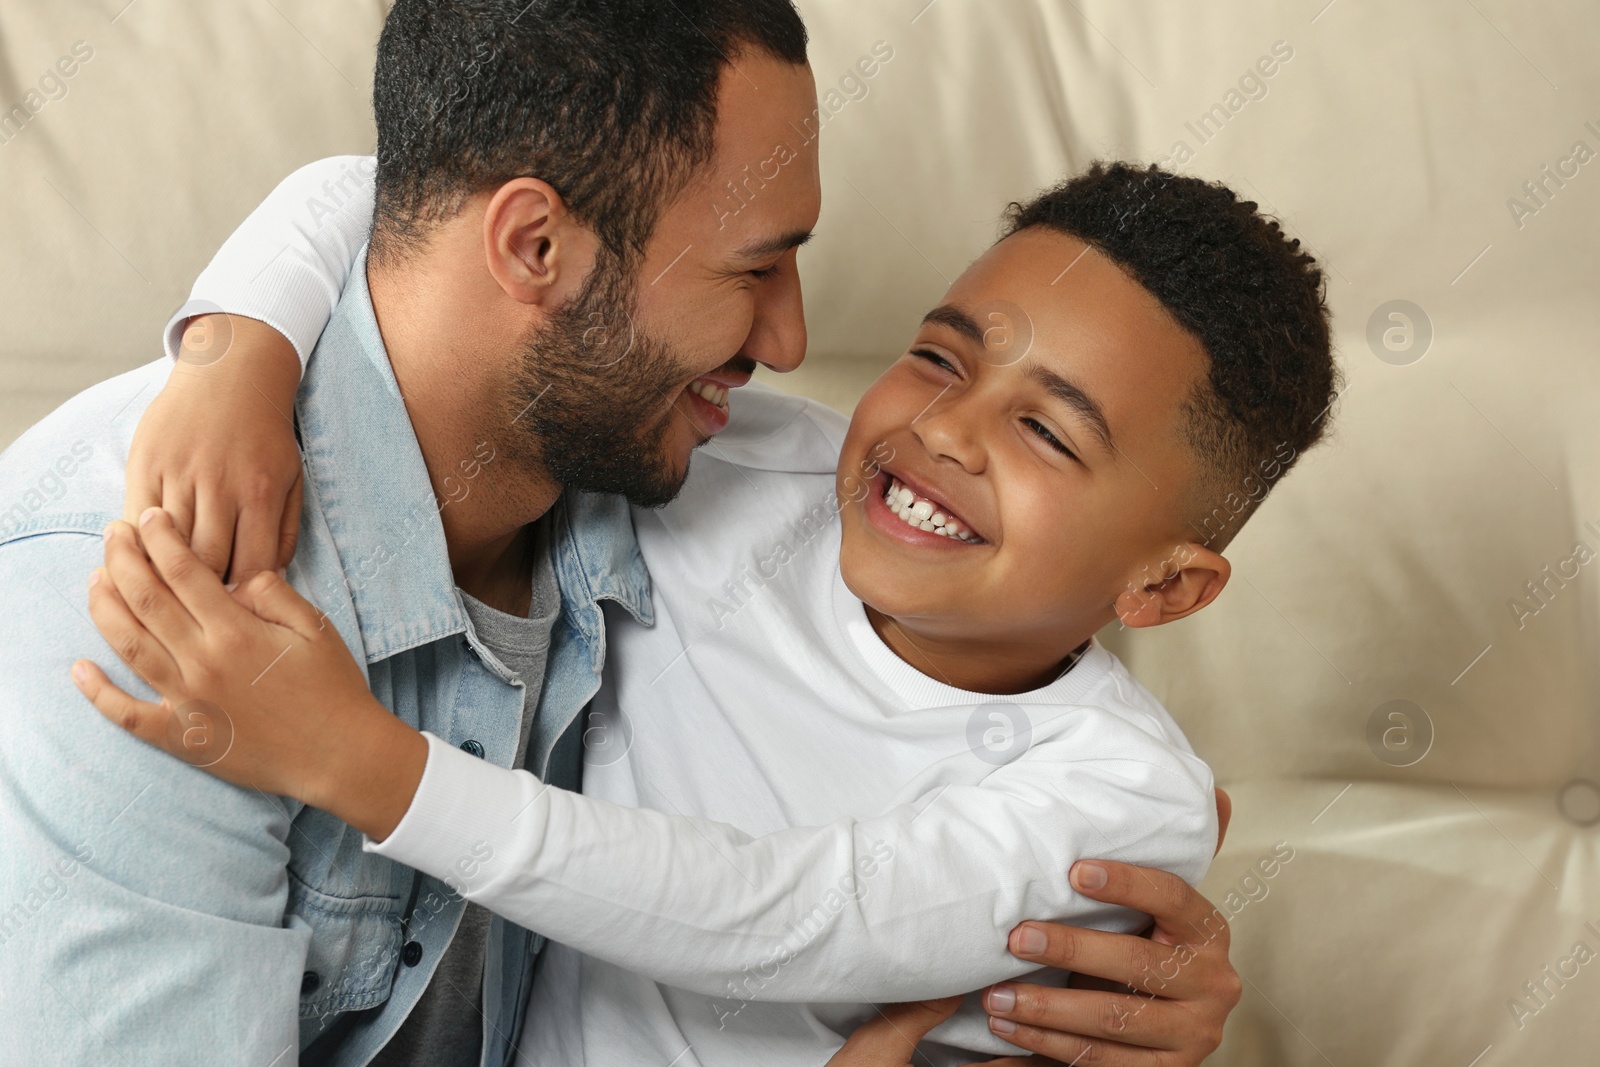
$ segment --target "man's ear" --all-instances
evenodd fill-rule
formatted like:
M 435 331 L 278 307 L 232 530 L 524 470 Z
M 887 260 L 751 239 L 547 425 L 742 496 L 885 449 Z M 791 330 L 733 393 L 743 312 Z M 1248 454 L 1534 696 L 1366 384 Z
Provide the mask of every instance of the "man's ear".
M 515 178 L 496 189 L 484 212 L 484 241 L 488 270 L 505 293 L 521 303 L 554 306 L 577 291 L 593 264 L 597 243 L 592 233 L 574 219 L 560 194 L 546 182 L 533 178 Z
M 1190 542 L 1179 546 L 1157 565 L 1146 565 L 1136 577 L 1129 579 L 1113 605 L 1124 626 L 1135 628 L 1154 626 L 1186 617 L 1211 603 L 1224 588 L 1231 575 L 1231 564 L 1218 553 L 1198 543 Z

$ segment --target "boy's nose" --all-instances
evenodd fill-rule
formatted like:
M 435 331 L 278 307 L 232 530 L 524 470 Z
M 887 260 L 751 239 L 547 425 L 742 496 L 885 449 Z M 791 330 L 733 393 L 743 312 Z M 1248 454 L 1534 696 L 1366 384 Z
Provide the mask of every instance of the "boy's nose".
M 930 456 L 955 462 L 968 473 L 979 474 L 986 468 L 986 454 L 975 426 L 977 399 L 970 394 L 960 396 L 946 395 L 932 404 L 909 426 Z

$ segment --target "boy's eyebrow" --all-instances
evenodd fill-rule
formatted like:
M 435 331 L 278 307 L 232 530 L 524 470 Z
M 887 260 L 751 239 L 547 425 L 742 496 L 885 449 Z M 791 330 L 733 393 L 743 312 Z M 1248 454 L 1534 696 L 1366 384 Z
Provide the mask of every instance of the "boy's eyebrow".
M 733 254 L 737 258 L 747 260 L 759 260 L 785 252 L 792 248 L 797 248 L 809 242 L 812 237 L 812 232 L 807 230 L 797 230 L 778 235 L 753 238 L 738 247 Z
M 1073 382 L 1035 362 L 1029 361 L 1026 374 L 1053 396 L 1075 410 L 1088 424 L 1090 429 L 1107 452 L 1117 450 L 1102 408 L 1094 399 Z M 965 311 L 952 305 L 942 305 L 927 312 L 922 321 L 924 325 L 941 325 L 980 345 L 984 344 L 984 331 L 976 320 Z
M 922 321 L 923 325 L 940 325 L 948 328 L 977 344 L 984 344 L 983 330 L 971 315 L 959 308 L 946 304 L 934 308 L 925 315 Z
M 1103 410 L 1097 402 L 1074 383 L 1042 365 L 1030 361 L 1026 373 L 1038 384 L 1055 397 L 1075 410 L 1084 420 L 1107 452 L 1117 451 Z

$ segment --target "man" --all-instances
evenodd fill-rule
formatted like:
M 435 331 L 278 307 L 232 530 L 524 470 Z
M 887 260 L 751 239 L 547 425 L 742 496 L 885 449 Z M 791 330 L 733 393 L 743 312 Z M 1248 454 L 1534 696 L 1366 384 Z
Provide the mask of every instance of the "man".
M 576 783 L 581 711 L 598 688 L 604 653 L 600 600 L 647 611 L 646 587 L 625 505 L 671 499 L 693 449 L 720 426 L 719 406 L 703 394 L 745 382 L 758 364 L 792 370 L 806 347 L 795 258 L 820 210 L 815 141 L 795 144 L 816 106 L 801 23 L 786 0 L 433 4 L 399 0 L 380 41 L 374 97 L 380 141 L 372 249 L 293 404 L 304 456 L 306 497 L 291 580 L 317 601 L 365 666 L 369 686 L 396 715 L 502 765 L 523 764 L 554 783 Z M 0 1040 L 24 1062 L 302 1063 L 507 1063 L 514 1055 L 540 938 L 471 908 L 445 884 L 363 851 L 360 835 L 322 812 L 228 787 L 132 742 L 81 701 L 66 675 L 71 658 L 100 646 L 82 612 L 82 584 L 102 554 L 98 534 L 118 513 L 131 428 L 169 375 L 159 363 L 91 388 L 32 429 L 0 460 L 0 490 L 21 497 L 43 473 L 71 465 L 70 491 L 3 535 L 0 580 L 11 609 L 0 624 L 0 882 L 12 904 L 0 913 Z M 1172 937 L 1198 942 L 1158 991 L 1174 999 L 1113 1018 L 1098 992 L 1029 990 L 993 1012 L 1019 1023 L 1016 1042 L 1068 1058 L 1097 1038 L 1109 1055 L 1136 1055 L 1124 1042 L 1207 1052 L 1234 997 L 1224 940 L 1196 931 L 1208 908 L 1191 892 L 1162 908 L 1108 862 L 1109 884 L 1084 891 L 1155 912 Z M 1019 956 L 1159 988 L 1125 962 L 1179 959 L 1157 943 L 1037 926 L 1012 935 Z M 294 366 L 181 365 L 152 415 L 204 403 L 208 389 L 280 387 Z M 708 210 L 781 142 L 793 153 L 738 214 Z M 205 708 L 178 708 L 173 722 L 203 761 L 224 744 Z M 276 532 L 247 507 L 232 530 L 244 556 Z M 192 492 L 188 517 L 205 517 L 208 501 Z M 241 336 L 265 327 L 236 319 Z

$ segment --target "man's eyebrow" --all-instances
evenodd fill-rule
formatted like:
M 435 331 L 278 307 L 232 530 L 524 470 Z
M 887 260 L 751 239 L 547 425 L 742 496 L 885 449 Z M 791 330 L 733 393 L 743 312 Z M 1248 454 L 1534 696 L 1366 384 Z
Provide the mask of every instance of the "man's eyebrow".
M 779 235 L 754 238 L 739 246 L 733 253 L 736 258 L 748 260 L 761 260 L 804 245 L 812 239 L 812 232 L 808 230 L 796 230 Z
M 1033 362 L 1026 371 L 1030 378 L 1056 398 L 1075 410 L 1083 419 L 1107 451 L 1117 451 L 1103 410 L 1095 400 L 1074 383 L 1045 367 Z
M 966 312 L 952 305 L 941 305 L 929 311 L 922 320 L 923 325 L 940 325 L 952 330 L 980 346 L 984 343 L 984 332 L 975 319 Z

